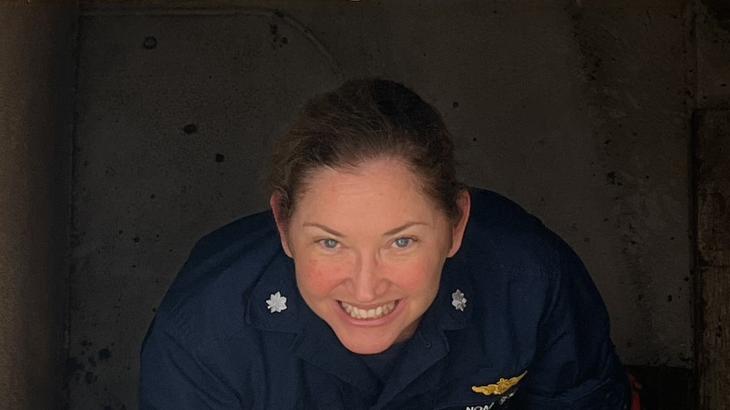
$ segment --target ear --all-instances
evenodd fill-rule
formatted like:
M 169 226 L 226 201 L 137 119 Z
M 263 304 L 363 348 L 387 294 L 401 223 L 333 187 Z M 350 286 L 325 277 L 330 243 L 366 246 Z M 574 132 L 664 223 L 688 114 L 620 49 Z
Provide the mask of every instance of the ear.
M 287 237 L 289 217 L 284 210 L 283 203 L 283 194 L 279 191 L 275 191 L 271 196 L 269 202 L 277 227 L 282 247 L 287 256 L 292 258 L 292 254 L 289 246 Z
M 459 193 L 457 200 L 457 205 L 461 211 L 459 219 L 452 229 L 452 236 L 451 249 L 449 250 L 448 257 L 454 256 L 458 251 L 460 249 L 470 213 L 471 203 L 470 194 L 466 188 Z

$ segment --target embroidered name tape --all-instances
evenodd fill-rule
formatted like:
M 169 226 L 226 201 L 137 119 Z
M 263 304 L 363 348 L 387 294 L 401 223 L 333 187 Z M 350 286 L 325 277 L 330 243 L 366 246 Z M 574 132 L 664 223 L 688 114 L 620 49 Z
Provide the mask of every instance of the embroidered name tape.
M 473 406 L 467 406 L 466 405 L 465 410 L 490 410 L 495 406 L 496 402 L 492 402 L 494 403 L 489 404 Z

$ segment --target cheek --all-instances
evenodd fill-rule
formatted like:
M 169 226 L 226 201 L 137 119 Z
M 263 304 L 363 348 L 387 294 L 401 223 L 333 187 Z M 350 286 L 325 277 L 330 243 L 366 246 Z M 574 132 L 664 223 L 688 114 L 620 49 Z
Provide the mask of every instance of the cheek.
M 410 261 L 410 262 L 393 267 L 392 281 L 398 285 L 401 289 L 413 291 L 418 291 L 426 289 L 430 289 L 438 287 L 442 265 L 436 260 L 428 258 L 423 259 Z
M 327 295 L 340 284 L 345 276 L 344 270 L 341 263 L 334 263 L 327 261 L 312 258 L 300 261 L 295 261 L 296 267 L 297 282 L 301 292 L 306 294 L 323 296 Z

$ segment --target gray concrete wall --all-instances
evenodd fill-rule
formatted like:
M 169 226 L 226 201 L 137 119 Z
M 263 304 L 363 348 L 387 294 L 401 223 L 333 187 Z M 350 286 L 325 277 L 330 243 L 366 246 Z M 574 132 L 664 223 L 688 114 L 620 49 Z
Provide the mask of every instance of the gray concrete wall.
M 51 5 L 2 1 L 0 5 L 0 407 L 7 409 L 51 409 L 63 402 L 64 326 L 67 292 L 66 283 L 70 185 L 70 169 L 76 27 L 78 9 L 74 2 L 55 2 Z
M 74 192 L 74 267 L 70 279 L 70 391 L 72 408 L 135 408 L 139 344 L 161 298 L 198 237 L 241 215 L 266 208 L 266 193 L 261 180 L 267 173 L 269 148 L 305 99 L 352 76 L 379 75 L 406 82 L 441 110 L 455 138 L 464 181 L 497 190 L 520 202 L 566 239 L 582 256 L 606 300 L 613 320 L 613 338 L 625 363 L 692 368 L 692 352 L 688 161 L 695 58 L 691 37 L 693 11 L 686 1 L 616 1 L 609 8 L 581 2 L 430 1 L 414 2 L 184 2 L 128 2 L 116 6 L 100 1 L 86 1 L 81 26 Z
M 697 371 L 700 409 L 730 408 L 730 343 L 730 328 L 726 325 L 730 319 L 730 308 L 728 304 L 730 288 L 730 213 L 727 205 L 730 195 L 730 3 L 718 0 L 704 0 L 699 2 L 696 24 L 697 74 L 697 105 L 700 110 L 696 115 L 695 170 L 697 227 L 697 288 L 696 299 L 702 308 L 696 321 L 699 333 L 697 341 L 699 348 L 697 360 Z

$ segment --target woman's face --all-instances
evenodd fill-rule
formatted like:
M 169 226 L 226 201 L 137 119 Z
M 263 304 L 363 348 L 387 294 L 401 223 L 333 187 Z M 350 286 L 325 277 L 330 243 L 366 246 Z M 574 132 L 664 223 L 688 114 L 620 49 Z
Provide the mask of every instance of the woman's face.
M 394 343 L 408 339 L 414 332 L 422 316 L 436 296 L 445 259 L 455 254 L 460 246 L 469 211 L 469 196 L 465 191 L 458 201 L 462 211 L 462 219 L 455 223 L 427 197 L 421 192 L 415 175 L 400 161 L 387 159 L 369 161 L 353 170 L 320 169 L 312 176 L 303 195 L 299 198 L 294 212 L 287 221 L 276 215 L 285 252 L 295 260 L 297 286 L 307 305 L 332 328 L 343 345 L 354 353 L 372 354 L 384 351 Z M 271 203 L 273 209 L 278 209 L 278 197 L 274 194 Z

